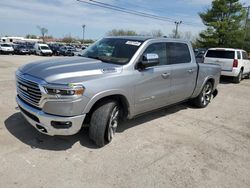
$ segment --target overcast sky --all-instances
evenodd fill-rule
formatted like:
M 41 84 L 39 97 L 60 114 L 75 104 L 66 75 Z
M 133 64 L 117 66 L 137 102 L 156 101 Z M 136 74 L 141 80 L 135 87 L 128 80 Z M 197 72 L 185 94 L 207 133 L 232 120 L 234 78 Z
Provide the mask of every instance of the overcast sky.
M 49 35 L 53 35 L 55 37 L 62 37 L 69 34 L 74 37 L 82 38 L 82 30 L 81 25 L 85 23 L 86 29 L 85 38 L 97 39 L 105 35 L 110 29 L 128 29 L 137 31 L 139 33 L 147 32 L 159 29 L 166 35 L 170 34 L 175 27 L 174 23 L 155 20 L 127 14 L 97 7 L 81 3 L 75 0 L 0 0 L 0 36 L 8 35 L 11 36 L 24 36 L 27 34 L 31 34 L 40 35 L 37 25 L 45 27 L 49 30 Z M 148 13 L 171 18 L 185 22 L 192 22 L 192 25 L 181 24 L 180 31 L 184 32 L 189 31 L 194 35 L 195 35 L 204 28 L 197 13 L 203 11 L 210 6 L 212 0 L 130 0 L 97 0 L 110 4 Z M 242 0 L 241 2 L 246 3 L 246 5 L 250 5 L 250 0 Z

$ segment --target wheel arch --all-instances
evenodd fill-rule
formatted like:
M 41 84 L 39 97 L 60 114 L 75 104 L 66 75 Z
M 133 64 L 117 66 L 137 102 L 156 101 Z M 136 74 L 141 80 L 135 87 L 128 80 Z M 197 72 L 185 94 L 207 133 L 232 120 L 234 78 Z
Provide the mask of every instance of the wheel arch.
M 117 92 L 111 91 L 113 92 L 109 92 L 101 93 L 93 97 L 89 102 L 85 108 L 83 113 L 89 115 L 87 116 L 91 116 L 92 113 L 94 109 L 95 109 L 104 102 L 108 100 L 113 100 L 117 101 L 122 108 L 123 112 L 123 117 L 127 117 L 130 113 L 130 107 L 131 105 L 129 101 L 127 96 L 123 93 L 121 92 Z
M 202 90 L 202 89 L 204 86 L 208 81 L 212 83 L 213 90 L 215 89 L 215 85 L 216 81 L 214 77 L 212 76 L 207 76 L 204 80 L 204 81 L 199 83 L 196 87 L 197 87 L 194 92 L 191 98 L 194 98 L 198 96 Z

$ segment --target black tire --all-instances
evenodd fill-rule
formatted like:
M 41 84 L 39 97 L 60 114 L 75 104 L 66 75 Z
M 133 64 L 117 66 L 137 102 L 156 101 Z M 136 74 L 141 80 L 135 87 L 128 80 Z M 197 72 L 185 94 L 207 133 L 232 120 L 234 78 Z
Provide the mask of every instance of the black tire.
M 193 98 L 193 103 L 196 107 L 201 108 L 205 108 L 210 102 L 212 98 L 212 95 L 213 87 L 211 82 L 207 82 L 204 86 L 203 89 L 202 89 L 200 94 L 194 99 Z
M 118 125 L 119 120 L 120 110 L 119 106 L 117 102 L 112 100 L 107 100 L 100 104 L 93 112 L 90 121 L 89 135 L 90 139 L 94 141 L 97 146 L 102 147 L 106 144 L 110 142 L 111 142 L 115 132 Z M 115 110 L 118 110 L 116 120 L 116 124 L 112 126 L 112 120 L 113 114 Z M 115 127 L 110 127 L 113 126 Z
M 235 76 L 233 79 L 233 82 L 238 84 L 239 83 L 241 82 L 243 74 L 243 73 L 242 69 L 236 78 Z
M 250 79 L 250 73 L 248 73 L 245 77 L 246 79 Z

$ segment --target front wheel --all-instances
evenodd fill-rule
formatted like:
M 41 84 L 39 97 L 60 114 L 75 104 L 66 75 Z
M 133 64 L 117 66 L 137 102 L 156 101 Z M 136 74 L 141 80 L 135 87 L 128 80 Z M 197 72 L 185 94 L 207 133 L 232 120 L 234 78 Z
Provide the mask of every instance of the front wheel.
M 213 87 L 211 83 L 212 82 L 207 82 L 204 86 L 201 92 L 193 101 L 195 106 L 199 107 L 200 108 L 205 108 L 210 102 L 212 97 L 212 93 Z
M 96 108 L 92 114 L 90 122 L 89 135 L 90 139 L 91 139 L 95 142 L 97 146 L 102 147 L 107 143 L 111 142 L 114 136 L 119 122 L 120 110 L 118 103 L 115 101 L 109 100 L 104 102 Z

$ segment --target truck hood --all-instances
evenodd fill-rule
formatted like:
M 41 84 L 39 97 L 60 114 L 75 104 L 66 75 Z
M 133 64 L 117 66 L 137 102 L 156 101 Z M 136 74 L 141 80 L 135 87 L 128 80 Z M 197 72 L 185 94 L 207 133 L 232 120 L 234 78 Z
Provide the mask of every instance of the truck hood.
M 109 74 L 116 74 L 121 73 L 123 66 L 109 63 L 105 63 L 101 61 L 93 59 L 82 57 L 69 57 L 67 58 L 59 58 L 42 61 L 35 62 L 27 64 L 20 68 L 19 70 L 22 74 L 26 74 L 43 80 L 49 83 L 63 84 L 70 83 L 80 83 L 87 80 L 97 78 Z

